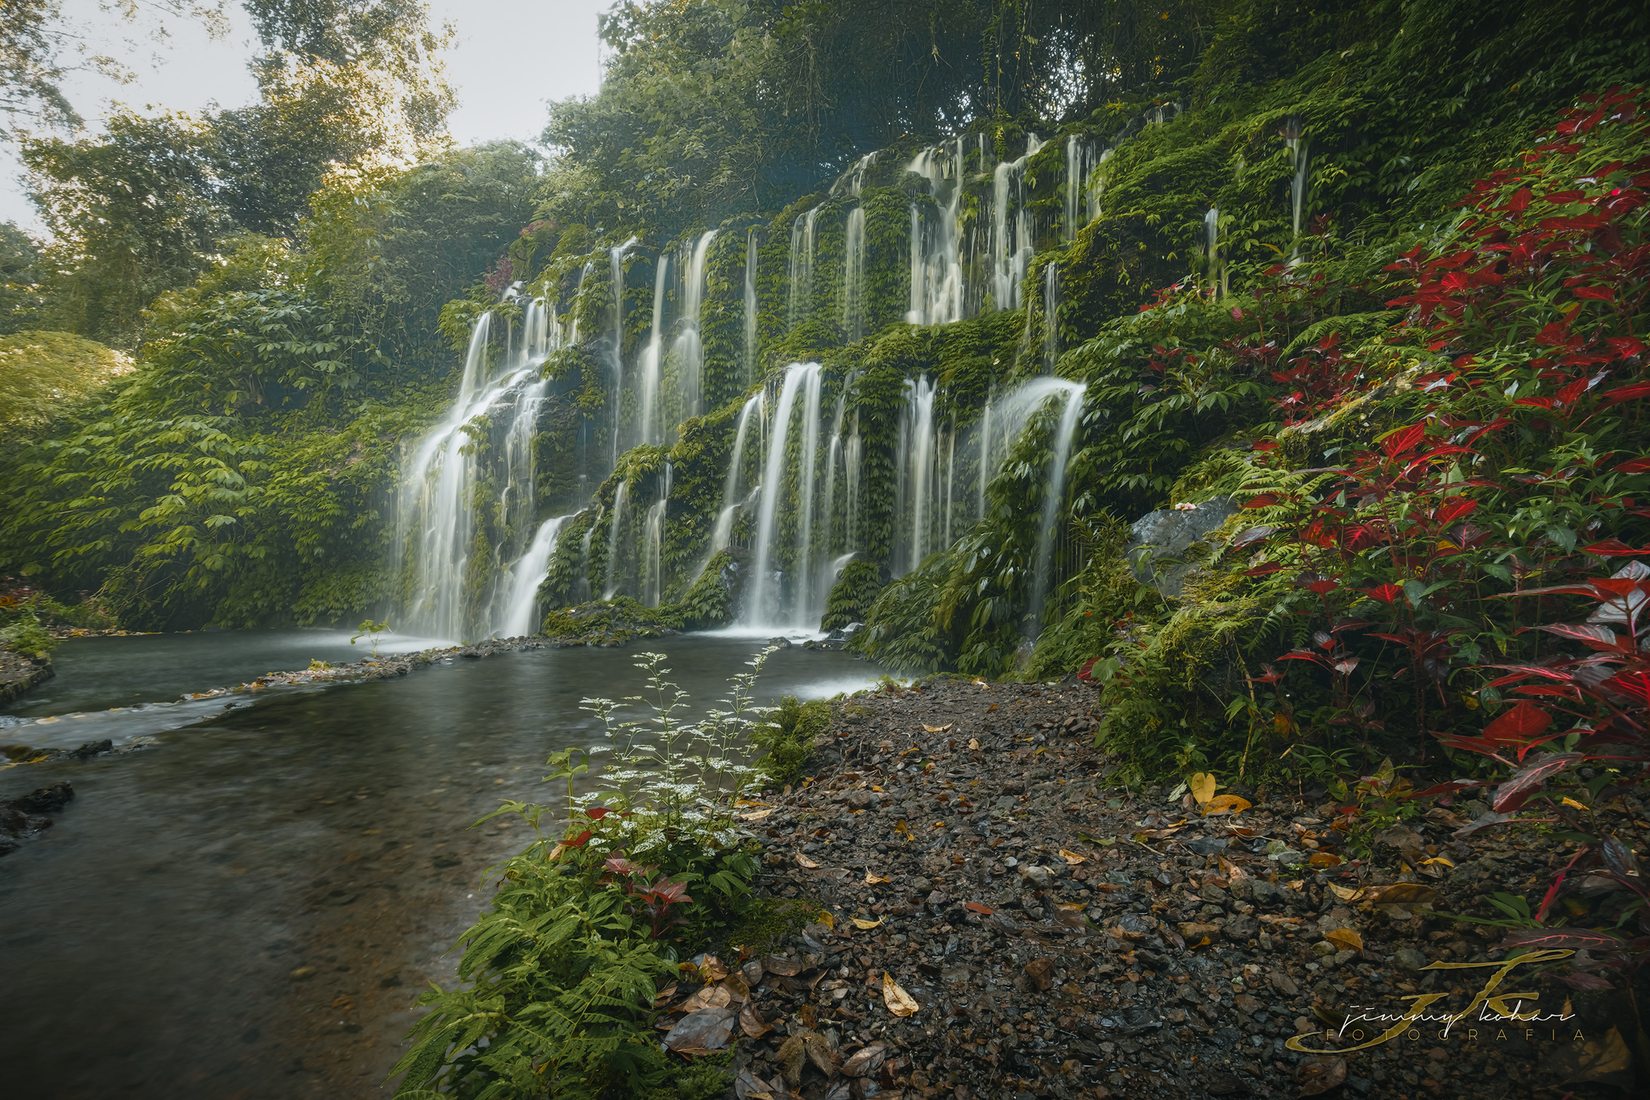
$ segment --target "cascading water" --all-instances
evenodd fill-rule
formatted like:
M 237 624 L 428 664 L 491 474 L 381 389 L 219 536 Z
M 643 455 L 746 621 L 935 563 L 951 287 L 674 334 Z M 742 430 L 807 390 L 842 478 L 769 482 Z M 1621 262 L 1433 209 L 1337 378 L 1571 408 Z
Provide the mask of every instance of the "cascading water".
M 1219 208 L 1211 207 L 1206 213 L 1204 219 L 1205 238 L 1204 251 L 1206 266 L 1206 288 L 1211 297 L 1218 299 L 1226 296 L 1228 284 L 1228 276 L 1220 245 L 1219 222 Z
M 849 214 L 845 228 L 842 324 L 844 336 L 851 341 L 858 341 L 864 334 L 864 314 L 863 287 L 865 256 L 865 213 L 862 206 L 855 206 Z
M 506 600 L 498 632 L 500 637 L 518 637 L 536 632 L 539 624 L 537 592 L 543 580 L 562 528 L 572 515 L 549 518 L 541 524 L 526 552 L 512 566 L 504 588 Z
M 408 594 L 391 618 L 398 630 L 452 640 L 480 637 L 503 628 L 509 607 L 508 593 L 501 595 L 504 570 L 491 570 L 492 584 L 486 592 L 465 591 L 477 537 L 495 549 L 500 563 L 518 560 L 530 545 L 535 484 L 532 439 L 547 387 L 540 371 L 551 350 L 560 344 L 560 327 L 543 301 L 526 302 L 519 339 L 512 330 L 500 355 L 492 346 L 495 313 L 482 313 L 471 331 L 459 392 L 442 421 L 419 441 L 404 468 L 398 499 L 397 564 Z
M 812 314 L 814 285 L 813 270 L 816 243 L 815 228 L 819 207 L 813 207 L 798 217 L 793 224 L 788 267 L 789 291 L 787 314 L 788 328 L 794 329 Z
M 1034 133 L 1027 137 L 1027 152 L 1014 161 L 1000 163 L 994 168 L 991 208 L 990 261 L 991 279 L 991 301 L 996 309 L 1017 309 L 1021 303 L 1021 286 L 1029 263 L 1035 251 L 1034 228 L 1024 194 L 1024 174 L 1027 160 L 1043 146 Z
M 916 380 L 907 380 L 896 453 L 903 458 L 896 476 L 895 517 L 909 517 L 903 530 L 896 527 L 894 565 L 900 575 L 915 570 L 932 547 L 931 523 L 936 495 L 935 474 L 937 463 L 935 424 L 935 384 L 926 375 Z
M 747 447 L 753 423 L 759 428 L 765 407 L 765 391 L 759 391 L 746 401 L 739 415 L 728 471 L 724 481 L 722 504 L 704 562 L 699 569 L 700 574 L 713 556 L 731 546 L 733 527 L 739 510 L 750 494 L 740 495 L 746 461 Z
M 639 429 L 632 443 L 653 444 L 663 441 L 662 421 L 663 417 L 662 403 L 664 360 L 664 320 L 665 298 L 670 266 L 670 253 L 660 254 L 656 267 L 650 337 L 642 352 L 640 364 Z
M 701 235 L 689 254 L 687 263 L 678 265 L 682 279 L 677 300 L 680 320 L 672 351 L 675 378 L 677 422 L 701 414 L 702 406 L 703 347 L 700 332 L 701 315 L 704 296 L 707 257 L 718 231 L 710 230 Z
M 959 137 L 950 146 L 927 149 L 917 155 L 906 169 L 924 178 L 934 206 L 931 214 L 914 201 L 910 208 L 910 285 L 907 322 L 917 325 L 945 324 L 964 318 L 965 277 L 963 268 L 959 219 L 966 175 L 963 138 Z
M 1074 240 L 1078 230 L 1096 218 L 1100 212 L 1100 195 L 1094 173 L 1110 155 L 1111 149 L 1102 149 L 1096 156 L 1095 147 L 1091 139 L 1078 133 L 1067 137 L 1066 148 L 1063 223 L 1063 238 L 1068 244 Z
M 622 536 L 624 517 L 630 488 L 628 479 L 619 482 L 616 488 L 609 523 L 608 551 L 606 565 L 606 574 L 602 599 L 608 600 L 617 595 L 625 578 L 620 571 L 622 560 Z
M 757 375 L 758 333 L 758 304 L 756 288 L 756 278 L 758 266 L 758 248 L 756 227 L 752 227 L 747 232 L 743 295 L 743 336 L 742 359 L 744 380 L 747 385 L 753 383 Z
M 649 607 L 658 607 L 662 598 L 662 552 L 664 527 L 672 478 L 672 467 L 667 461 L 661 483 L 660 496 L 650 507 L 645 517 L 639 599 Z
M 1066 468 L 1082 409 L 1086 386 L 1063 380 L 1052 380 L 1058 382 L 1065 399 L 1064 408 L 1056 427 L 1049 453 L 1049 462 L 1039 525 L 1039 535 L 1034 557 L 1033 581 L 1029 606 L 1029 615 L 1033 636 L 1040 631 L 1051 582 L 1055 534 L 1064 500 Z
M 793 417 L 799 393 L 813 392 L 817 412 L 818 381 L 822 368 L 817 362 L 787 366 L 769 427 L 758 501 L 756 538 L 752 574 L 746 595 L 742 622 L 748 626 L 785 628 L 799 626 L 811 628 L 819 620 L 807 621 L 805 608 L 787 607 L 777 570 L 776 555 L 781 505 L 786 495 L 786 463 Z M 817 443 L 817 421 L 812 428 Z
M 1043 319 L 1043 357 L 1045 374 L 1053 374 L 1057 365 L 1060 351 L 1058 320 L 1058 265 L 1052 261 L 1047 263 L 1044 270 Z
M 1309 141 L 1301 132 L 1299 120 L 1291 119 L 1285 131 L 1285 143 L 1291 154 L 1293 169 L 1291 181 L 1291 217 L 1293 248 L 1298 248 L 1298 242 L 1302 229 L 1306 195 L 1309 182 L 1308 174 L 1309 164 Z
M 617 464 L 623 430 L 622 419 L 624 386 L 623 327 L 625 280 L 624 263 L 625 255 L 639 240 L 633 235 L 620 245 L 610 249 L 611 318 L 612 322 L 609 341 L 610 364 L 613 375 L 611 401 L 613 409 L 611 466 Z

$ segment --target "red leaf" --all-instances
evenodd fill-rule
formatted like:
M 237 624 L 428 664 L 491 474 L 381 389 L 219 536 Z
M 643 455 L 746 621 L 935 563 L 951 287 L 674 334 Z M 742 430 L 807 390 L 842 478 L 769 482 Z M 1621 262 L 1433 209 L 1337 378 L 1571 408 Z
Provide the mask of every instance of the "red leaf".
M 590 841 L 592 834 L 590 830 L 584 830 L 572 838 L 563 842 L 567 848 L 577 848 L 586 846 Z
M 1603 651 L 1619 651 L 1624 649 L 1623 641 L 1615 632 L 1604 626 L 1589 624 L 1549 624 L 1539 625 L 1536 629 L 1562 637 L 1581 642 L 1590 648 Z M 1625 645 L 1625 652 L 1631 652 L 1631 644 L 1629 640 Z
M 1365 591 L 1367 595 L 1383 603 L 1392 604 L 1404 593 L 1401 586 L 1388 582 Z
M 1283 499 L 1279 494 L 1271 493 L 1264 493 L 1250 499 L 1242 506 L 1247 509 L 1258 509 L 1278 504 Z
M 1539 735 L 1552 724 L 1553 718 L 1544 708 L 1527 701 L 1520 700 L 1490 723 L 1484 730 L 1484 736 L 1491 740 L 1505 742 L 1516 742 Z
M 1616 472 L 1624 474 L 1633 474 L 1650 472 L 1650 456 L 1646 456 L 1627 460 L 1618 464 L 1615 468 Z
M 1619 539 L 1610 538 L 1583 548 L 1583 552 L 1603 557 L 1629 557 L 1650 556 L 1650 546 L 1634 549 Z
M 1477 509 L 1479 502 L 1457 497 L 1449 500 L 1438 507 L 1435 513 L 1435 518 L 1440 524 L 1448 525 L 1470 514 Z
M 1613 302 L 1615 298 L 1613 292 L 1606 287 L 1578 286 L 1571 289 L 1574 296 L 1578 298 Z
M 1635 700 L 1640 707 L 1650 707 L 1650 670 L 1631 670 L 1619 673 L 1604 682 L 1604 686 L 1608 687 Z
M 1389 458 L 1394 458 L 1413 449 L 1425 436 L 1426 425 L 1425 421 L 1397 430 L 1382 437 L 1381 442 L 1384 451 Z
M 1497 789 L 1492 802 L 1492 809 L 1498 812 L 1512 812 L 1517 810 L 1552 777 L 1583 758 L 1583 754 L 1572 752 L 1547 756 L 1525 767 Z
M 1613 403 L 1618 403 L 1650 396 L 1650 382 L 1641 382 L 1619 387 L 1606 391 L 1603 395 L 1605 399 Z

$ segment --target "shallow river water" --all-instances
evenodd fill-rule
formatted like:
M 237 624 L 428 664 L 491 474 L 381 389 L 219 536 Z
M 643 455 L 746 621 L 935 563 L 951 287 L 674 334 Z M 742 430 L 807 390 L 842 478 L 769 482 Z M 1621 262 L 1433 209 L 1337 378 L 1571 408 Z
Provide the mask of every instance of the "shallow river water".
M 504 798 L 548 798 L 541 779 L 549 751 L 599 740 L 598 725 L 577 704 L 586 695 L 624 696 L 642 689 L 632 649 L 537 650 L 440 665 L 394 680 L 272 694 L 227 710 L 218 698 L 210 711 L 156 707 L 179 695 L 322 659 L 358 658 L 343 635 L 224 635 L 87 639 L 62 647 L 58 680 L 14 709 L 0 743 L 78 744 L 92 736 L 128 740 L 131 729 L 154 741 L 130 753 L 0 770 L 0 799 L 67 778 L 77 794 L 52 827 L 0 863 L 0 1093 L 34 1097 L 341 1097 L 377 1095 L 399 1051 L 419 990 L 453 977 L 452 941 L 487 902 L 487 868 L 530 839 L 513 819 L 467 828 Z M 689 636 L 650 641 L 697 703 L 712 703 L 761 642 L 745 638 Z M 795 649 L 774 653 L 759 683 L 759 694 L 817 697 L 867 686 L 878 670 L 845 654 Z

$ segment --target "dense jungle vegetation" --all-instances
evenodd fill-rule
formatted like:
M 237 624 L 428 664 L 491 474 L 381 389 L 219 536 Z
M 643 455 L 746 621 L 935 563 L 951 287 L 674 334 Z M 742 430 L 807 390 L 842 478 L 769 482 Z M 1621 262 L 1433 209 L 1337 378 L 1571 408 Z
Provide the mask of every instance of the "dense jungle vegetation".
M 554 631 L 725 624 L 740 594 L 723 581 L 750 550 L 751 517 L 712 542 L 745 402 L 797 361 L 815 361 L 865 443 L 863 485 L 839 524 L 857 556 L 833 577 L 824 625 L 866 624 L 853 643 L 894 670 L 1088 679 L 1101 691 L 1105 737 L 1138 774 L 1305 775 L 1372 814 L 1401 816 L 1417 797 L 1479 792 L 1494 817 L 1539 798 L 1591 873 L 1589 961 L 1604 970 L 1644 958 L 1648 894 L 1601 808 L 1650 760 L 1650 506 L 1645 325 L 1650 294 L 1650 25 L 1639 6 L 1396 0 L 1375 3 L 671 0 L 616 3 L 601 25 L 608 65 L 600 94 L 551 106 L 541 156 L 524 146 L 451 147 L 435 35 L 417 0 L 248 1 L 262 42 L 257 105 L 198 116 L 123 114 L 92 138 L 55 133 L 52 67 L 28 29 L 51 5 L 39 0 L 0 37 L 0 75 L 50 243 L 0 226 L 0 559 L 9 616 L 97 616 L 139 629 L 354 621 L 397 605 L 408 579 L 395 562 L 395 489 L 404 446 L 441 414 L 478 315 L 522 316 L 507 287 L 555 304 L 574 337 L 547 358 L 532 519 L 569 512 L 542 588 Z M 936 382 L 937 417 L 954 432 L 976 427 L 1001 387 L 1049 373 L 1086 387 L 1055 517 L 1065 553 L 1048 599 L 1032 598 L 1053 425 L 1022 437 L 956 537 L 899 561 L 899 410 L 919 378 Z M 984 236 L 999 165 L 1015 160 L 1034 239 L 1020 292 L 941 325 L 908 322 L 916 220 L 935 205 L 910 164 L 951 140 L 979 162 L 958 181 L 958 225 Z M 703 410 L 668 440 L 619 444 L 628 395 L 611 378 L 658 327 L 652 258 L 681 255 L 703 240 Z M 634 898 L 669 911 L 657 884 L 582 856 L 578 873 L 607 891 L 636 990 L 657 970 Z M 1169 561 L 1131 554 L 1131 524 L 1150 513 L 1215 515 Z M 661 501 L 653 603 L 613 559 L 648 519 L 623 499 Z M 509 518 L 500 507 L 478 521 L 474 586 L 497 573 Z M 1103 150 L 1077 220 L 1064 161 L 1073 147 Z M 605 1037 L 565 1071 L 627 1073 Z M 414 1068 L 480 1037 L 455 1024 Z M 865 260 L 851 293 L 848 225 L 859 219 Z M 618 999 L 615 1034 L 636 1025 Z

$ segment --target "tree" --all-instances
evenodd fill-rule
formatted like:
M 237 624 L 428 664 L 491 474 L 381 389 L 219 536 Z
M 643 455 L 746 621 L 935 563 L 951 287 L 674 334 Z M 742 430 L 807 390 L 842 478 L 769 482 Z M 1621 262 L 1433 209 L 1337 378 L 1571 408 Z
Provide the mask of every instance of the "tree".
M 0 334 L 12 333 L 36 326 L 42 303 L 39 286 L 41 275 L 39 248 L 32 237 L 11 222 L 0 223 Z

